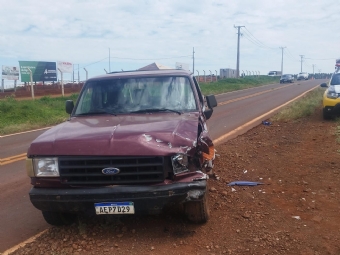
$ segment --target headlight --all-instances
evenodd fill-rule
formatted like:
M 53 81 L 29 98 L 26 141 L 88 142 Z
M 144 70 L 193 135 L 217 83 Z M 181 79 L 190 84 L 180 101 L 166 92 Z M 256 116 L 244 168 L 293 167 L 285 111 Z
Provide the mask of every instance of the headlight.
M 173 169 L 174 174 L 177 174 L 189 171 L 188 166 L 188 159 L 187 155 L 183 154 L 177 154 L 171 157 L 171 158 Z
M 54 177 L 59 176 L 58 158 L 35 158 L 34 157 L 33 162 L 34 173 L 36 177 Z
M 338 93 L 335 92 L 334 86 L 330 86 L 328 89 L 327 94 L 327 98 L 333 99 L 337 99 L 338 97 Z

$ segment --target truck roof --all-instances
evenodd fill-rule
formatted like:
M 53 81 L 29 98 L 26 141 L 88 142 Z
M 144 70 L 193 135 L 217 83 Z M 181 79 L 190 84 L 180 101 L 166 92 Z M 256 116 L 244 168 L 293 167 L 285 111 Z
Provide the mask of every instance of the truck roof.
M 139 77 L 146 76 L 144 77 L 157 76 L 189 76 L 193 73 L 188 71 L 180 69 L 164 69 L 160 70 L 155 70 L 150 71 L 148 70 L 146 71 L 140 70 L 123 71 L 119 72 L 111 72 L 106 74 L 93 77 L 87 80 L 105 79 L 116 78 L 126 78 Z

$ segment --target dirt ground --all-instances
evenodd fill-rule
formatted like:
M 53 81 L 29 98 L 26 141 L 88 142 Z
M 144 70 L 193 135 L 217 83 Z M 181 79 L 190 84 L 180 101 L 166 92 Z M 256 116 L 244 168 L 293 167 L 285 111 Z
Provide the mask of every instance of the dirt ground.
M 217 146 L 218 157 L 215 163 L 215 171 L 219 179 L 209 179 L 209 198 L 211 217 L 207 224 L 199 225 L 191 224 L 175 213 L 165 213 L 159 216 L 127 217 L 99 217 L 92 219 L 81 219 L 74 225 L 60 228 L 52 227 L 44 234 L 31 243 L 10 254 L 80 254 L 240 254 L 281 254 L 304 255 L 340 254 L 340 222 L 339 218 L 340 206 L 340 147 L 336 133 L 339 122 L 322 120 L 321 109 L 318 109 L 313 116 L 293 122 L 274 122 L 269 126 L 261 125 L 234 139 Z M 228 186 L 227 184 L 234 181 L 254 181 L 264 183 L 257 186 Z

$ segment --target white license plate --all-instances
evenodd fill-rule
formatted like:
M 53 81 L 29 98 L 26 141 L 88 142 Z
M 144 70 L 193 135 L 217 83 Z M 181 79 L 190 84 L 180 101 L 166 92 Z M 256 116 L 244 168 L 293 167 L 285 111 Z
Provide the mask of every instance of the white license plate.
M 135 212 L 134 207 L 134 203 L 132 202 L 106 202 L 104 203 L 96 203 L 94 204 L 96 212 L 97 215 L 102 214 L 134 214 Z

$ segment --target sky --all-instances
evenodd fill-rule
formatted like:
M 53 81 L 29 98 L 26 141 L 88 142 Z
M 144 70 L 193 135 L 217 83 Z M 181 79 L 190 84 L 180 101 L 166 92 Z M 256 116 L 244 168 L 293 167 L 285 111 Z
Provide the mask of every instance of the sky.
M 274 70 L 280 71 L 283 60 L 283 73 L 298 74 L 301 70 L 310 73 L 330 73 L 334 71 L 335 59 L 340 58 L 340 41 L 339 24 L 340 3 L 335 0 L 282 0 L 163 0 L 95 0 L 61 0 L 57 1 L 45 0 L 0 0 L 0 66 L 19 66 L 19 61 L 66 61 L 74 64 L 75 79 L 86 80 L 85 67 L 88 72 L 88 78 L 110 71 L 135 70 L 154 62 L 174 68 L 177 62 L 187 64 L 195 74 L 219 74 L 221 68 L 229 68 L 236 69 L 237 58 L 238 26 L 240 26 L 240 73 L 258 73 L 265 75 Z M 64 74 L 64 80 L 72 80 L 74 74 Z M 5 81 L 6 86 L 10 86 L 14 81 Z

